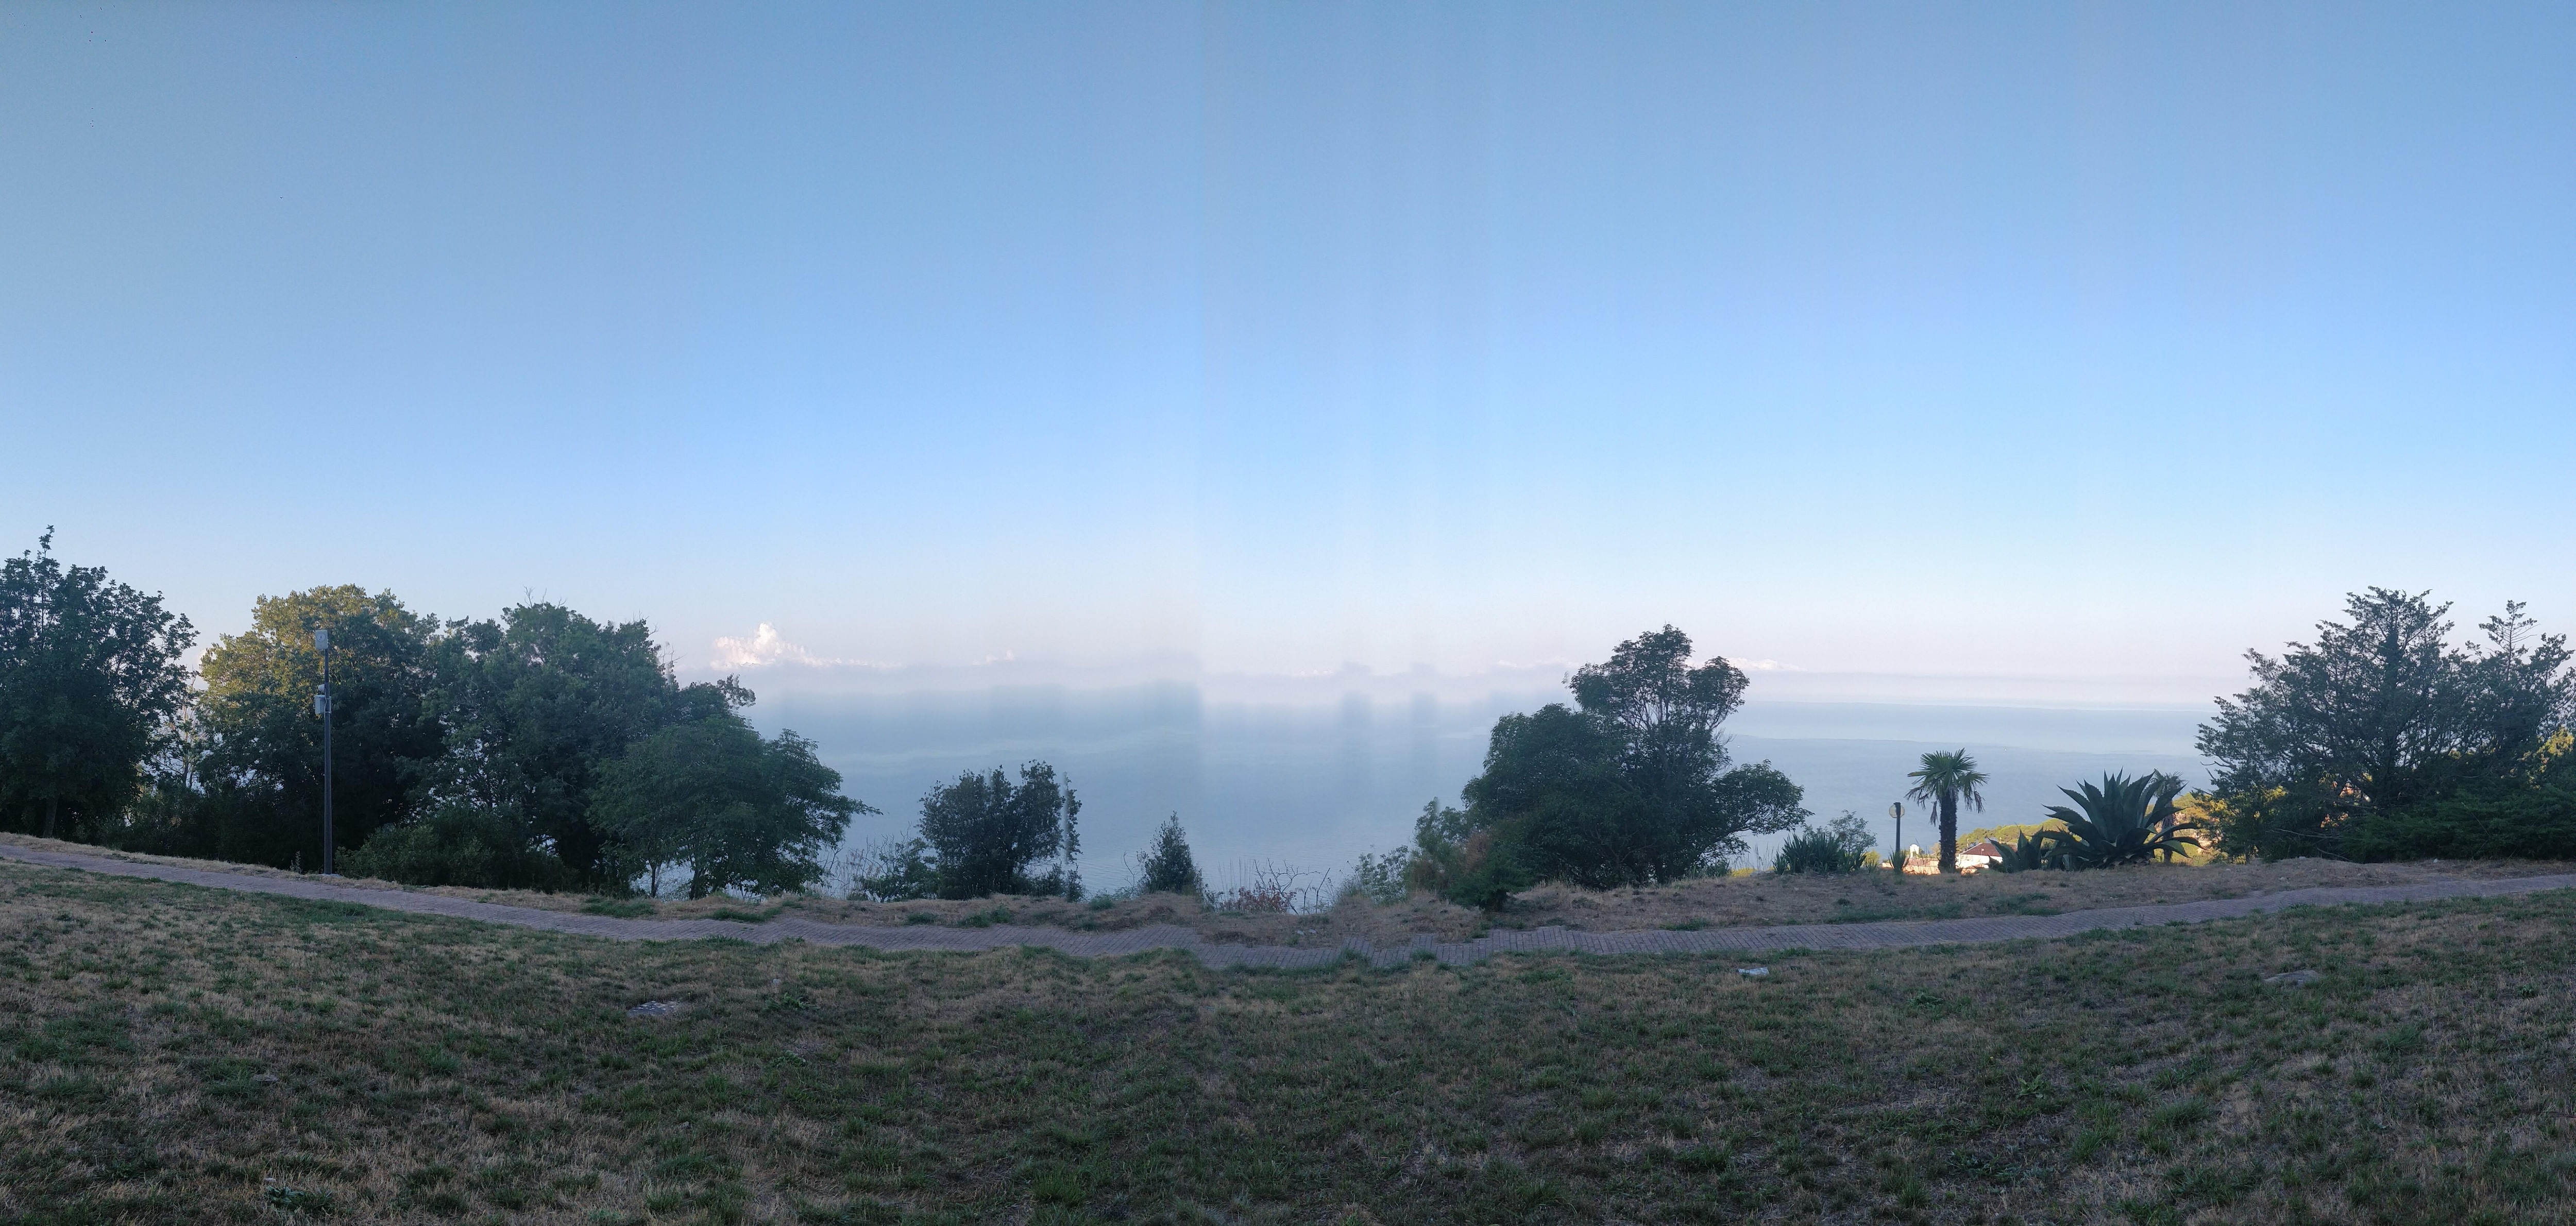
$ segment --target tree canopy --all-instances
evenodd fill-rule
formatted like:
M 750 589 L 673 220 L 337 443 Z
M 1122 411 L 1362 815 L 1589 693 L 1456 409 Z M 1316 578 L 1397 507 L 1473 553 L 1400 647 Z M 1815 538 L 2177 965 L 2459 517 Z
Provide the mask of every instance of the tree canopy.
M 1463 788 L 1464 812 L 1431 805 L 1417 824 L 1417 851 L 1431 884 L 1454 898 L 1488 906 L 1530 880 L 1555 879 L 1595 888 L 1666 882 L 1722 869 L 1728 856 L 1744 853 L 1743 834 L 1787 830 L 1807 817 L 1800 788 L 1766 762 L 1732 767 L 1718 729 L 1741 704 L 1746 677 L 1721 657 L 1693 667 L 1689 637 L 1670 625 L 1619 645 L 1608 662 L 1579 668 L 1568 681 L 1578 705 L 1549 704 L 1532 713 L 1504 715 L 1491 733 L 1483 771 Z
M 34 550 L 0 562 L 0 825 L 55 836 L 68 832 L 99 839 L 137 793 L 146 761 L 166 738 L 190 699 L 189 674 L 181 659 L 196 637 L 187 618 L 166 612 L 159 597 L 110 579 L 103 568 L 65 565 L 53 555 L 50 528 Z
M 1077 824 L 1080 802 L 1070 787 L 1059 780 L 1053 767 L 1041 761 L 1021 766 L 1016 784 L 998 766 L 987 774 L 968 772 L 926 794 L 921 801 L 920 840 L 927 845 L 940 897 L 958 899 L 1000 894 L 1059 894 L 1078 898 L 1082 884 L 1073 863 L 1079 851 Z
M 2269 856 L 2312 854 L 2388 857 L 2441 853 L 2424 849 L 2445 836 L 2434 812 L 2464 803 L 2502 805 L 2523 815 L 2492 819 L 2558 831 L 2558 852 L 2576 832 L 2576 796 L 2565 795 L 2551 747 L 2576 715 L 2576 679 L 2564 637 L 2538 635 L 2518 602 L 2480 624 L 2483 640 L 2454 647 L 2447 604 L 2433 604 L 2428 595 L 2374 587 L 2347 598 L 2346 621 L 2321 621 L 2314 644 L 2291 643 L 2279 657 L 2247 652 L 2254 685 L 2234 697 L 2217 700 L 2218 714 L 2199 730 L 2198 749 L 2217 766 L 2212 787 L 2220 803 L 2219 832 L 2228 851 Z
M 451 623 L 434 651 L 437 682 L 432 705 L 445 732 L 446 750 L 436 784 L 440 791 L 520 813 L 532 837 L 547 846 L 577 881 L 606 884 L 631 879 L 595 818 L 594 795 L 601 772 L 640 742 L 667 730 L 704 723 L 750 705 L 754 696 L 732 679 L 680 685 L 645 622 L 601 623 L 560 605 L 536 601 L 506 609 L 499 619 Z
M 443 726 L 433 699 L 438 685 L 433 649 L 442 627 L 436 617 L 410 611 L 393 593 L 340 584 L 256 600 L 250 628 L 218 639 L 203 657 L 198 733 L 205 739 L 198 770 L 206 795 L 163 850 L 284 866 L 297 861 L 320 863 L 323 727 L 312 700 L 321 683 L 322 660 L 312 641 L 315 629 L 328 629 L 332 646 L 335 840 L 344 851 L 360 846 L 375 831 L 418 813 L 424 787 L 446 754 Z
M 720 710 L 661 730 L 639 741 L 600 771 L 588 817 L 611 849 L 607 860 L 625 876 L 649 875 L 658 893 L 661 872 L 672 865 L 687 865 L 691 898 L 734 889 L 767 895 L 805 888 L 821 878 L 820 851 L 837 842 L 855 814 L 876 810 L 839 794 L 840 776 L 816 759 L 813 743 L 789 731 L 767 741 L 731 711 Z

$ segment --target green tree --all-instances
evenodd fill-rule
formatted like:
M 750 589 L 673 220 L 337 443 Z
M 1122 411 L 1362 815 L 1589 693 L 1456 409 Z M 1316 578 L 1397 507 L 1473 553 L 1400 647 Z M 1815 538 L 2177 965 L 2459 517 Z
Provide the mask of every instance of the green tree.
M 1073 865 L 1079 846 L 1076 820 L 1081 804 L 1072 789 L 1060 783 L 1052 766 L 1035 761 L 1020 768 L 1020 781 L 1014 785 L 999 766 L 986 775 L 968 772 L 926 794 L 921 801 L 920 837 L 931 849 L 942 898 L 960 899 L 999 894 L 1061 894 L 1078 898 L 1082 886 Z M 1052 862 L 1043 874 L 1035 871 L 1037 864 Z
M 2200 729 L 2198 749 L 2217 766 L 2211 789 L 2223 802 L 2222 846 L 2231 852 L 2266 856 L 2363 854 L 2347 844 L 2373 823 L 2422 827 L 2421 813 L 2463 796 L 2512 797 L 2533 779 L 2540 750 L 2569 720 L 2576 690 L 2563 637 L 2537 635 L 2517 602 L 2482 625 L 2486 642 L 2461 649 L 2450 646 L 2449 606 L 2431 603 L 2427 594 L 2375 588 L 2347 597 L 2346 622 L 2320 622 L 2315 644 L 2290 644 L 2279 658 L 2248 652 L 2254 685 L 2231 699 L 2219 699 L 2217 715 Z M 2364 837 L 2360 844 L 2382 854 L 2424 839 L 2412 836 L 2392 843 Z
M 443 629 L 435 618 L 410 612 L 393 594 L 343 584 L 257 600 L 249 630 L 220 638 L 204 655 L 198 732 L 205 738 L 197 769 L 205 794 L 194 818 L 167 850 L 272 865 L 319 861 L 322 781 L 321 723 L 312 701 L 321 681 L 321 659 L 312 642 L 315 629 L 328 629 L 333 647 L 335 839 L 343 850 L 359 847 L 378 828 L 404 820 L 419 809 L 420 791 L 447 755 L 442 726 L 431 698 L 437 682 L 431 655 Z
M 1205 893 L 1205 884 L 1175 812 L 1158 829 L 1153 843 L 1137 858 L 1141 872 L 1137 889 L 1143 893 L 1180 893 L 1196 898 Z
M 643 851 L 620 851 L 592 818 L 599 773 L 643 740 L 667 729 L 701 723 L 749 706 L 754 696 L 731 679 L 681 686 L 645 622 L 601 623 L 560 605 L 540 602 L 511 607 L 496 620 L 454 623 L 437 645 L 435 707 L 445 731 L 449 753 L 435 788 L 441 794 L 468 798 L 485 810 L 521 814 L 531 843 L 549 848 L 577 880 L 594 885 L 621 885 L 632 876 L 619 876 Z
M 691 898 L 731 890 L 767 895 L 808 888 L 824 875 L 819 853 L 838 841 L 854 815 L 875 810 L 839 793 L 841 778 L 816 758 L 813 743 L 789 730 L 768 741 L 731 712 L 719 712 L 657 731 L 602 768 L 591 798 L 590 823 L 611 838 L 610 864 L 629 876 L 645 875 L 658 895 L 663 872 L 676 864 L 688 867 Z
M 1907 797 L 1934 805 L 1940 836 L 1937 870 L 1945 875 L 1956 872 L 1957 818 L 1962 803 L 1982 813 L 1983 799 L 1979 789 L 1988 779 L 1964 749 L 1957 751 L 1939 751 L 1923 754 L 1920 769 L 1907 774 L 1917 782 L 1908 790 Z
M 66 566 L 52 555 L 50 527 L 34 551 L 0 562 L 0 822 L 60 837 L 67 809 L 74 837 L 103 840 L 137 793 L 145 765 L 192 697 L 181 656 L 195 639 L 188 619 L 165 612 L 160 599 L 108 578 L 104 568 Z
M 1721 657 L 1693 667 L 1689 637 L 1670 625 L 1621 644 L 1608 662 L 1579 669 L 1569 681 L 1580 709 L 1554 704 L 1496 721 L 1482 772 L 1461 790 L 1469 808 L 1453 823 L 1435 806 L 1416 830 L 1427 875 L 1451 878 L 1450 897 L 1463 889 L 1490 905 L 1516 881 L 1558 879 L 1594 888 L 1667 882 L 1722 868 L 1728 855 L 1744 852 L 1743 834 L 1787 829 L 1807 817 L 1800 789 L 1766 762 L 1733 768 L 1717 730 L 1742 703 L 1745 676 Z

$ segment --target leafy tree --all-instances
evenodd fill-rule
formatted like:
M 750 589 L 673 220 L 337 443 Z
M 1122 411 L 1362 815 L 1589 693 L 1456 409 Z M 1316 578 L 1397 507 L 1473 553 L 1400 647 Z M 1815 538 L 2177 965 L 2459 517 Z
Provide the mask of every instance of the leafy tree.
M 2347 622 L 2320 622 L 2315 644 L 2290 644 L 2279 658 L 2248 652 L 2254 685 L 2233 699 L 2218 700 L 2218 715 L 2199 730 L 2198 749 L 2218 766 L 2212 785 L 2223 806 L 2222 847 L 2233 853 L 2265 856 L 2386 854 L 2425 843 L 2427 814 L 2462 797 L 2490 796 L 2509 806 L 2536 776 L 2538 753 L 2576 712 L 2576 683 L 2563 637 L 2536 635 L 2519 602 L 2482 624 L 2484 643 L 2452 648 L 2447 605 L 2434 605 L 2425 594 L 2374 588 L 2347 598 Z M 2394 823 L 2417 831 L 2403 840 L 2359 836 L 2367 827 Z
M 2057 826 L 2047 832 L 2046 863 L 2056 867 L 2074 869 L 2113 867 L 2198 851 L 2199 844 L 2187 837 L 2191 830 L 2176 803 L 2184 785 L 2181 779 L 2158 771 L 2136 778 L 2115 772 L 2106 774 L 2099 786 L 2086 782 L 2060 791 L 2076 803 L 2076 807 L 2052 806 L 2045 812 Z M 2019 848 L 2008 848 L 2006 860 L 2011 861 Z
M 1785 841 L 1775 858 L 1774 871 L 1786 873 L 1849 873 L 1861 871 L 1871 862 L 1870 849 L 1875 843 L 1875 837 L 1863 820 L 1848 811 L 1824 828 L 1804 824 Z
M 1975 761 L 1964 749 L 1957 751 L 1939 751 L 1923 754 L 1920 768 L 1906 776 L 1917 781 L 1906 796 L 1935 806 L 1940 838 L 1937 872 L 1948 874 L 1956 872 L 1957 818 L 1962 803 L 1982 813 L 1983 799 L 1979 789 L 1989 778 L 1977 769 Z
M 1787 829 L 1805 818 L 1800 788 L 1766 763 L 1731 768 L 1718 728 L 1741 704 L 1746 678 L 1722 658 L 1693 667 L 1689 637 L 1668 626 L 1621 644 L 1608 662 L 1579 669 L 1569 681 L 1580 709 L 1555 704 L 1497 720 L 1482 772 L 1461 791 L 1469 808 L 1453 822 L 1435 805 L 1416 829 L 1426 877 L 1446 879 L 1448 896 L 1473 895 L 1490 905 L 1531 879 L 1559 879 L 1594 888 L 1666 882 L 1722 868 L 1726 855 L 1744 851 L 1743 834 Z
M 444 726 L 449 751 L 435 788 L 492 810 L 521 813 L 531 842 L 550 849 L 580 882 L 618 887 L 633 879 L 628 866 L 651 860 L 650 850 L 613 848 L 592 817 L 600 772 L 645 739 L 667 729 L 699 723 L 746 708 L 754 696 L 731 679 L 681 686 L 645 622 L 602 623 L 550 602 L 512 606 L 497 620 L 454 623 L 437 646 L 435 708 Z
M 49 839 L 63 834 L 66 808 L 74 833 L 103 839 L 142 783 L 144 764 L 190 701 L 189 677 L 180 657 L 195 639 L 188 619 L 165 612 L 160 599 L 108 578 L 104 568 L 66 566 L 52 555 L 50 527 L 33 551 L 0 563 L 0 821 L 38 830 Z
M 376 829 L 409 818 L 419 807 L 418 792 L 446 755 L 442 726 L 430 698 L 437 684 L 431 655 L 442 629 L 436 619 L 411 612 L 392 594 L 343 584 L 257 600 L 249 630 L 220 638 L 202 659 L 204 689 L 197 728 L 204 741 L 197 765 L 204 801 L 168 850 L 280 866 L 319 859 L 322 779 L 321 722 L 312 705 L 321 680 L 321 658 L 311 642 L 315 629 L 328 629 L 333 647 L 335 838 L 343 850 L 361 846 Z
M 1137 889 L 1144 893 L 1177 893 L 1197 897 L 1205 892 L 1204 878 L 1195 862 L 1175 812 L 1160 827 L 1152 844 L 1139 858 L 1141 874 Z
M 933 854 L 941 898 L 960 899 L 999 894 L 1062 894 L 1076 899 L 1082 887 L 1072 864 L 1079 848 L 1076 820 L 1081 805 L 1072 790 L 1059 782 L 1052 766 L 1034 761 L 1020 768 L 1020 781 L 1014 785 L 999 766 L 986 775 L 966 772 L 950 783 L 933 788 L 921 801 L 920 835 Z M 1044 873 L 1033 872 L 1039 863 L 1053 861 Z
M 678 863 L 689 867 L 691 898 L 733 889 L 766 895 L 807 888 L 824 875 L 819 853 L 838 840 L 855 814 L 876 810 L 839 794 L 840 776 L 816 759 L 813 743 L 790 731 L 768 741 L 728 711 L 656 731 L 602 769 L 591 801 L 590 822 L 612 837 L 620 870 L 648 876 L 657 894 L 663 870 Z

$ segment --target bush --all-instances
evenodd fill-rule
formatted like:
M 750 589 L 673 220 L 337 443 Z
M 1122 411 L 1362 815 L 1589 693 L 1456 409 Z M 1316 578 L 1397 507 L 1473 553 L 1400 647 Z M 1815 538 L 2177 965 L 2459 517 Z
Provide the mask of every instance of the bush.
M 1139 893 L 1177 893 L 1197 897 L 1205 893 L 1204 878 L 1196 865 L 1175 812 L 1159 829 L 1152 845 L 1137 858 L 1140 876 L 1137 888 Z
M 1804 824 L 1786 840 L 1775 859 L 1774 871 L 1786 873 L 1847 873 L 1859 871 L 1868 866 L 1875 838 L 1861 819 L 1847 811 L 1824 828 Z
M 868 843 L 860 848 L 851 859 L 846 897 L 857 901 L 898 902 L 930 898 L 937 893 L 937 871 L 928 856 L 928 845 L 919 838 Z
M 451 801 L 412 821 L 377 829 L 362 846 L 343 857 L 339 865 L 348 876 L 377 878 L 414 885 L 553 890 L 568 885 L 572 874 L 554 855 L 536 847 L 516 813 Z
M 1358 898 L 1380 906 L 1401 903 L 1409 895 L 1408 880 L 1414 856 L 1410 849 L 1400 848 L 1384 853 L 1363 853 L 1358 859 L 1351 876 L 1340 891 L 1345 898 Z
M 1082 885 L 1072 865 L 1079 848 L 1076 820 L 1080 805 L 1071 789 L 1060 784 L 1052 767 L 1042 761 L 1023 765 L 1016 786 L 998 766 L 986 776 L 967 771 L 951 783 L 933 788 L 921 801 L 920 834 L 934 859 L 940 898 L 961 899 L 1001 894 L 1062 894 L 1069 899 L 1079 899 Z M 1042 874 L 1035 867 L 1054 860 Z
M 2153 861 L 2158 856 L 2185 855 L 2202 849 L 2187 836 L 2193 828 L 2176 803 L 2183 786 L 2181 779 L 2159 772 L 2133 778 L 2121 773 L 2107 773 L 2099 786 L 2083 782 L 2078 789 L 2060 789 L 2080 807 L 2051 806 L 2045 813 L 2059 828 L 2051 832 L 2047 863 L 2064 869 L 2098 868 Z
M 1498 911 L 1514 892 L 1536 883 L 1538 878 L 1525 867 L 1520 841 L 1527 828 L 1523 820 L 1484 825 L 1468 812 L 1442 806 L 1435 800 L 1427 803 L 1416 824 L 1416 845 L 1407 862 L 1405 885 L 1431 892 L 1463 906 Z
M 1993 841 L 2003 854 L 1997 866 L 1998 871 L 2008 873 L 2036 870 L 2051 865 L 2051 849 L 2055 839 L 2055 831 L 2044 827 L 2029 828 L 2016 842 L 1998 838 Z
M 2576 790 L 2554 785 L 2456 797 L 2414 809 L 2371 814 L 2356 821 L 2343 850 L 2352 858 L 2366 862 L 2429 858 L 2520 858 L 2562 860 L 2576 857 Z

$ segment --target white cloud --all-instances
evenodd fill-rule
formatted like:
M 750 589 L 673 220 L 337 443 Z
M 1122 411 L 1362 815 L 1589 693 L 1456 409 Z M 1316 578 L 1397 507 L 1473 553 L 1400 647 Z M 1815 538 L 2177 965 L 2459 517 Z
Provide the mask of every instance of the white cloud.
M 1758 660 L 1730 660 L 1734 665 L 1743 671 L 1776 672 L 1803 672 L 1807 670 L 1795 665 L 1767 658 Z
M 713 666 L 720 668 L 759 668 L 787 664 L 815 667 L 857 665 L 866 666 L 864 662 L 820 657 L 793 643 L 786 641 L 769 623 L 760 623 L 751 638 L 720 637 L 714 640 Z

